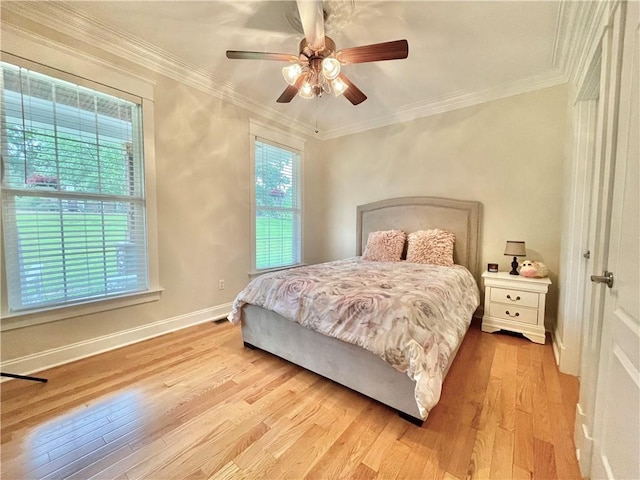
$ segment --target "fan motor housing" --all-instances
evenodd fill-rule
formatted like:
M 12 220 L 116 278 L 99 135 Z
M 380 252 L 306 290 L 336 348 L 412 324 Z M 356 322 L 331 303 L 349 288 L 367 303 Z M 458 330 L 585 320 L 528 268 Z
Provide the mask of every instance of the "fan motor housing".
M 322 49 L 315 51 L 310 47 L 305 37 L 300 41 L 299 48 L 300 56 L 303 56 L 310 60 L 315 57 L 324 58 L 331 55 L 335 52 L 336 48 L 335 42 L 329 37 L 325 36 L 325 45 Z

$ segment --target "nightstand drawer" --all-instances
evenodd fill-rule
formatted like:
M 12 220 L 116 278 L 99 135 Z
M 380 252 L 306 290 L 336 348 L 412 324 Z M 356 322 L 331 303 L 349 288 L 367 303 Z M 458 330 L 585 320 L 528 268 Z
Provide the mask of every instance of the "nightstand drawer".
M 538 323 L 538 309 L 522 308 L 515 306 L 511 306 L 504 304 L 491 302 L 489 306 L 489 316 L 517 322 L 535 325 Z
M 527 292 L 493 287 L 495 288 L 491 288 L 490 302 L 496 302 L 518 306 L 523 306 L 535 308 L 538 308 L 539 294 L 531 292 Z

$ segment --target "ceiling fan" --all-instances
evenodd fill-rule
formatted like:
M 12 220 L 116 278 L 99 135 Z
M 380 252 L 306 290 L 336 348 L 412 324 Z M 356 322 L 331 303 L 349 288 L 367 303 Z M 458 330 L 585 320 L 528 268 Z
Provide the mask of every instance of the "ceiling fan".
M 337 96 L 342 94 L 355 106 L 367 99 L 366 95 L 341 72 L 342 65 L 408 58 L 408 40 L 399 40 L 336 50 L 335 42 L 325 35 L 325 14 L 321 0 L 297 0 L 297 6 L 303 30 L 305 36 L 300 43 L 298 55 L 278 53 L 226 50 L 226 56 L 230 59 L 267 60 L 288 62 L 291 64 L 283 68 L 283 76 L 289 85 L 276 101 L 280 103 L 289 103 L 297 94 L 303 98 L 311 99 L 332 92 Z

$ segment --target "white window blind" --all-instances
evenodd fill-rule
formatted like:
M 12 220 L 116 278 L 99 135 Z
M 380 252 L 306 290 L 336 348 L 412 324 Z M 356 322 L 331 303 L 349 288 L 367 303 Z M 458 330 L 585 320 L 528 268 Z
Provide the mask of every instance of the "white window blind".
M 297 150 L 273 143 L 259 137 L 255 137 L 254 148 L 255 194 L 255 270 L 261 270 L 294 265 L 301 263 L 301 243 L 302 229 L 301 206 L 301 153 Z
M 11 311 L 29 310 L 76 303 L 143 291 L 148 288 L 141 112 L 140 104 L 2 62 L 2 108 L 3 226 L 9 307 Z

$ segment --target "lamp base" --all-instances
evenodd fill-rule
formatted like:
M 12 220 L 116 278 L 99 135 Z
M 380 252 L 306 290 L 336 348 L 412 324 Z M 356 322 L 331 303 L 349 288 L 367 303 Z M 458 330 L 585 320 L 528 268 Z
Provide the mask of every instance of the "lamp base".
M 519 272 L 517 271 L 518 265 L 517 257 L 514 256 L 513 259 L 512 264 L 511 262 L 512 269 L 509 273 L 512 275 L 519 275 Z

